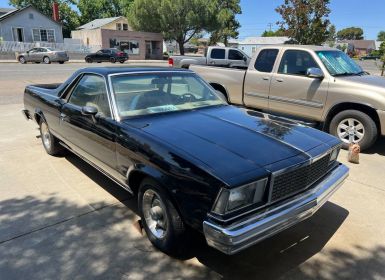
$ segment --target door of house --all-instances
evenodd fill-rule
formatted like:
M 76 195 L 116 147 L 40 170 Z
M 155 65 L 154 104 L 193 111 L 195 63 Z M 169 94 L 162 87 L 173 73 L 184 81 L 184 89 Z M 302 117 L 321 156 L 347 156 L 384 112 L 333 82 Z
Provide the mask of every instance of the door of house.
M 152 46 L 151 41 L 146 41 L 146 52 L 145 57 L 146 59 L 150 59 L 152 54 Z
M 15 28 L 11 29 L 13 30 L 13 35 L 14 41 L 20 42 L 24 42 L 24 32 L 23 28 Z

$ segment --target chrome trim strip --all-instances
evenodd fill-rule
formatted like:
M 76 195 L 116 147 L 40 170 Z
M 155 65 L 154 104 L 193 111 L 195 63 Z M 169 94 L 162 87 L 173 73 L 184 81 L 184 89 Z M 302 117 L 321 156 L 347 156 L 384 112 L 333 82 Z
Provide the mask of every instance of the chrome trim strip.
M 330 197 L 342 184 L 349 174 L 349 169 L 345 165 L 341 164 L 331 172 L 314 188 L 308 191 L 280 204 L 271 207 L 253 216 L 228 226 L 223 226 L 216 224 L 209 220 L 203 221 L 203 229 L 207 244 L 227 254 L 233 254 L 282 231 L 312 216 Z
M 269 99 L 269 96 L 267 95 L 257 93 L 251 92 L 245 92 L 244 94 L 248 96 L 255 97 L 263 99 Z
M 271 96 L 270 94 L 269 99 L 270 100 L 279 102 L 283 102 L 290 103 L 296 105 L 311 107 L 319 109 L 322 109 L 324 106 L 324 104 L 319 102 L 312 101 L 308 101 L 295 99 L 281 97 L 275 96 Z

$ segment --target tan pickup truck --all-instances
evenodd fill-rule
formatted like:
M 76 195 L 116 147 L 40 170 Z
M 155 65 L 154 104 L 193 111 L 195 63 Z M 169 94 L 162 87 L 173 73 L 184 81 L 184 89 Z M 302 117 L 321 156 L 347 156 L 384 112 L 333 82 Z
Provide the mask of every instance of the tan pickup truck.
M 295 119 L 312 124 L 340 138 L 344 143 L 345 148 L 351 143 L 359 143 L 362 149 L 366 149 L 373 145 L 379 135 L 385 135 L 385 78 L 377 76 L 371 76 L 344 53 L 336 49 L 318 46 L 278 45 L 261 47 L 251 60 L 247 70 L 231 69 L 225 68 L 193 65 L 189 68 L 198 73 L 218 91 L 222 92 L 230 103 L 236 104 Z

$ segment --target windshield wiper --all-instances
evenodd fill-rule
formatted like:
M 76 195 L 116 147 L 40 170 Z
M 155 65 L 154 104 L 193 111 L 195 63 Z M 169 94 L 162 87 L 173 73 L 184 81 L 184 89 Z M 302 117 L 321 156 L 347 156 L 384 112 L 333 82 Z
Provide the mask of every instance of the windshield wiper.
M 343 76 L 352 76 L 357 75 L 357 73 L 345 72 L 343 73 L 338 73 L 333 75 L 334 77 Z

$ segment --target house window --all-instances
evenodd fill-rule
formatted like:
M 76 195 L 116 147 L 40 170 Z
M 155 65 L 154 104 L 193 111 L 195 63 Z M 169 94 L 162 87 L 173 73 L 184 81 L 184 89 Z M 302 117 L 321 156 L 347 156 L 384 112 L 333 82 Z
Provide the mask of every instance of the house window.
M 123 30 L 127 31 L 128 29 L 128 24 L 123 23 Z
M 34 14 L 33 13 L 29 13 L 29 19 L 34 19 Z
M 130 56 L 130 54 L 134 55 L 138 55 L 139 53 L 139 42 L 137 41 L 124 41 L 126 42 L 121 41 L 120 44 L 120 49 L 125 52 L 129 54 Z
M 121 23 L 117 23 L 116 26 L 117 31 L 118 30 L 122 30 L 122 24 Z
M 38 41 L 45 42 L 55 42 L 55 35 L 54 30 L 50 29 L 33 29 L 32 31 L 33 35 L 33 39 L 36 43 Z

